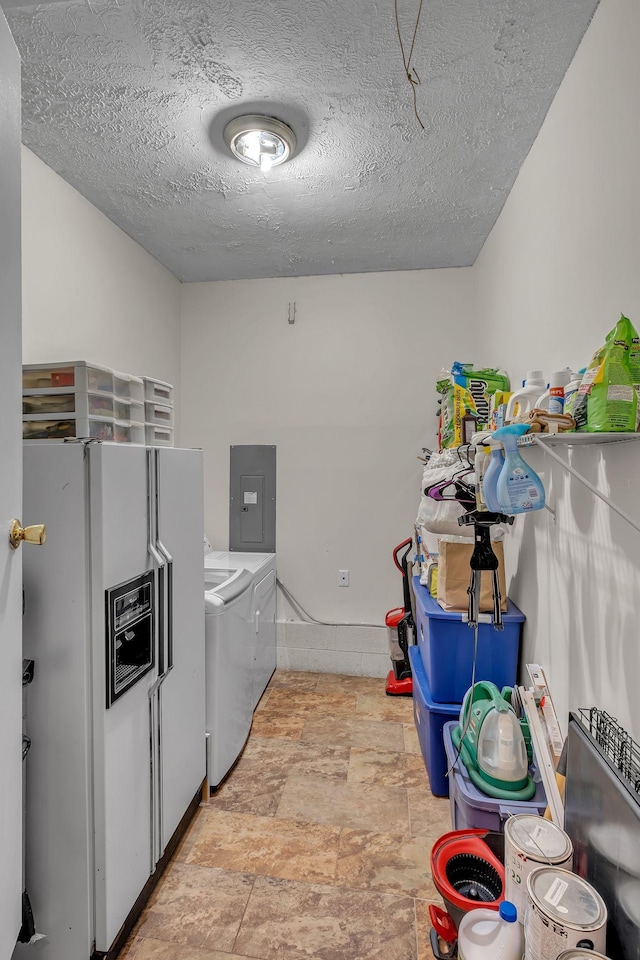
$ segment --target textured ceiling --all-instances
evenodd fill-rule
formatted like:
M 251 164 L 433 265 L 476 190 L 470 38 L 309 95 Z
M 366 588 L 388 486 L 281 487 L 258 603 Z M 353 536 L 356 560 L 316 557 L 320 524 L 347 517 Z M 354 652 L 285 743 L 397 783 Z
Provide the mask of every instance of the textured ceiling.
M 418 124 L 398 45 L 392 0 L 51 0 L 1 0 L 23 60 L 23 139 L 26 145 L 183 281 L 461 266 L 473 263 L 498 215 L 599 0 L 425 0 L 412 63 L 420 77 L 416 100 L 425 131 Z M 265 175 L 234 160 L 226 151 L 221 131 L 231 117 L 257 111 L 290 122 L 300 145 L 295 159 Z M 403 37 L 410 42 L 419 0 L 398 0 Z

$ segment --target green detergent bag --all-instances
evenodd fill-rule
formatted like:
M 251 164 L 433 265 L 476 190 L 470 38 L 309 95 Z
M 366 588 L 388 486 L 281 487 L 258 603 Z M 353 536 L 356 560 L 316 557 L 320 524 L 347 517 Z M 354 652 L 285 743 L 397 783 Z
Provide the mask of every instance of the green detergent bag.
M 640 430 L 640 336 L 629 319 L 630 331 L 632 335 L 630 350 L 630 370 L 636 393 L 638 399 L 636 417 L 636 430 Z
M 638 401 L 632 371 L 632 347 L 634 369 L 639 368 L 636 375 L 640 375 L 640 359 L 638 335 L 629 319 L 622 315 L 615 328 L 609 333 L 603 346 L 594 353 L 583 376 L 573 414 L 579 430 L 585 432 L 635 432 Z

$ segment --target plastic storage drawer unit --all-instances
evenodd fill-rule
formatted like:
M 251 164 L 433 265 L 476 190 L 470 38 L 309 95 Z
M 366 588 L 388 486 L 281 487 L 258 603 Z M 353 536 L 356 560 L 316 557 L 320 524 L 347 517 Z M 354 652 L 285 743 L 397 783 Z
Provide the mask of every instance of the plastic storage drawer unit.
M 145 424 L 145 440 L 147 445 L 152 446 L 173 446 L 173 429 L 157 425 Z
M 45 389 L 65 387 L 71 387 L 78 391 L 89 392 L 102 392 L 113 393 L 113 371 L 109 369 L 90 364 L 84 361 L 72 361 L 63 363 L 45 364 L 29 364 L 23 366 L 23 390 Z
M 502 832 L 507 818 L 513 815 L 526 814 L 542 817 L 547 805 L 543 783 L 537 782 L 535 796 L 529 801 L 514 801 L 492 798 L 480 791 L 472 782 L 461 759 L 457 758 L 457 751 L 452 740 L 452 731 L 456 728 L 457 722 L 447 722 L 443 730 L 444 746 L 448 767 L 455 764 L 449 776 L 449 794 L 452 826 L 453 830 L 480 828 L 495 832 Z
M 144 403 L 125 398 L 114 396 L 114 415 L 116 419 L 134 422 L 140 424 L 144 424 L 145 420 L 144 413 Z
M 413 581 L 416 606 L 416 625 L 418 644 L 433 700 L 438 703 L 461 703 L 472 681 L 474 633 L 460 612 L 444 611 L 418 578 L 414 576 Z M 483 622 L 483 618 L 489 621 L 489 615 L 481 614 L 478 632 L 476 679 L 492 681 L 499 688 L 516 684 L 521 631 L 525 617 L 509 599 L 507 611 L 502 615 L 504 630 L 496 630 L 492 622 Z
M 115 395 L 121 398 L 128 399 L 141 404 L 144 400 L 144 384 L 142 378 L 115 371 L 113 373 L 113 390 Z
M 449 793 L 449 784 L 447 774 L 448 766 L 443 743 L 443 726 L 448 722 L 459 717 L 460 704 L 441 704 L 433 701 L 418 647 L 412 644 L 409 648 L 409 656 L 413 679 L 413 692 L 414 720 L 422 754 L 429 778 L 432 794 L 445 798 Z
M 145 401 L 145 423 L 150 424 L 158 424 L 167 427 L 173 427 L 173 407 L 169 405 L 153 402 Z
M 53 388 L 49 390 L 22 391 L 23 416 L 39 416 L 44 418 L 57 417 L 63 418 L 68 415 L 74 415 L 82 419 L 93 416 L 105 418 L 114 418 L 114 399 L 112 395 L 104 392 L 89 393 L 81 391 Z
M 169 405 L 173 405 L 173 385 L 162 381 L 145 377 L 143 378 L 144 386 L 144 397 L 146 401 L 153 402 L 157 402 Z
M 52 418 L 23 417 L 23 441 L 48 439 L 55 440 L 62 440 L 70 438 L 89 438 L 110 441 L 114 441 L 114 420 L 91 417 L 82 419 L 73 417 Z

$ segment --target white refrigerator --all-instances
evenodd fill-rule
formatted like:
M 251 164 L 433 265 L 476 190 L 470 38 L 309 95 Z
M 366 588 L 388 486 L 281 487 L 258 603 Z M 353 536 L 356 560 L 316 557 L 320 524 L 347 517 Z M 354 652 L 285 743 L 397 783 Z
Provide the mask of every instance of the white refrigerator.
M 189 814 L 196 807 L 205 771 L 205 669 L 202 555 L 203 505 L 202 452 L 86 441 L 66 443 L 33 443 L 24 445 L 24 515 L 42 517 L 48 529 L 45 546 L 24 556 L 24 656 L 35 660 L 35 676 L 30 689 L 26 725 L 32 745 L 27 759 L 26 878 L 37 930 L 46 939 L 16 948 L 14 958 L 33 956 L 41 960 L 88 960 L 93 956 L 114 956 L 122 942 Z

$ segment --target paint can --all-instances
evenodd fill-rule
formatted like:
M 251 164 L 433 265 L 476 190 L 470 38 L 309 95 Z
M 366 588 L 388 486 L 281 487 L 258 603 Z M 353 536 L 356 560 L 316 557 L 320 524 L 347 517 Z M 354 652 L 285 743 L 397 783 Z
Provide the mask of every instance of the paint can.
M 569 836 L 553 822 L 532 814 L 522 814 L 507 818 L 504 827 L 505 851 L 505 899 L 514 903 L 517 909 L 519 922 L 524 923 L 527 893 L 527 878 L 532 871 L 542 865 L 551 865 L 571 869 L 573 849 Z
M 590 950 L 578 948 L 579 949 L 564 951 L 556 960 L 608 960 L 610 959 L 603 954 L 594 952 Z
M 526 948 L 524 960 L 556 960 L 564 951 L 581 947 L 593 951 L 603 952 L 606 947 L 606 933 L 607 907 L 598 892 L 582 878 L 568 871 L 552 866 L 534 868 L 527 878 L 527 903 L 524 927 Z

